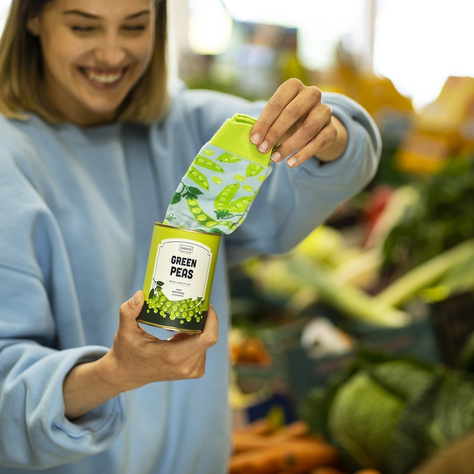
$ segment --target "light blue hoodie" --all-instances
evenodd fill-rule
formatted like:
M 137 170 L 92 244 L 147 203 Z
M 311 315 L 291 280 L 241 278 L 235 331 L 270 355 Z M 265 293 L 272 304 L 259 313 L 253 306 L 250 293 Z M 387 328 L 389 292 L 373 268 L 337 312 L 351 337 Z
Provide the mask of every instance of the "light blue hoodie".
M 225 474 L 230 445 L 228 398 L 229 367 L 227 337 L 229 327 L 226 267 L 229 261 L 238 261 L 253 254 L 286 252 L 325 219 L 339 203 L 360 191 L 375 173 L 380 153 L 380 139 L 374 123 L 356 103 L 337 94 L 323 94 L 323 99 L 349 130 L 349 145 L 340 160 L 320 167 L 314 159 L 293 170 L 279 162 L 261 191 L 242 227 L 222 240 L 211 299 L 220 319 L 220 340 L 208 352 L 205 376 L 195 380 L 155 383 L 114 398 L 73 423 L 65 418 L 61 384 L 68 371 L 79 362 L 100 358 L 110 347 L 118 324 L 119 306 L 142 287 L 154 220 L 162 220 L 172 194 L 197 153 L 226 119 L 238 112 L 257 117 L 264 106 L 214 92 L 184 90 L 177 93 L 164 120 L 150 126 L 117 124 L 85 129 L 69 124 L 53 126 L 34 116 L 22 122 L 0 118 L 0 474 L 45 469 L 49 473 L 84 474 Z M 169 332 L 147 326 L 148 332 L 168 338 Z

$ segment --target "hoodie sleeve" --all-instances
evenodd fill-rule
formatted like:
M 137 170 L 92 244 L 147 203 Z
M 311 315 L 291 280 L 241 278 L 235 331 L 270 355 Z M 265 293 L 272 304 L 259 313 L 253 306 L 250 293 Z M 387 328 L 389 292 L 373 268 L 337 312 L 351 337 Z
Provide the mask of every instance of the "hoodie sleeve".
M 66 419 L 62 391 L 64 377 L 75 365 L 102 357 L 108 348 L 100 346 L 86 346 L 81 328 L 80 313 L 64 243 L 54 218 L 41 196 L 40 187 L 46 184 L 38 180 L 38 168 L 34 161 L 35 152 L 23 137 L 15 136 L 16 131 L 12 126 L 0 152 L 0 317 L 0 466 L 20 468 L 45 468 L 70 462 L 106 449 L 117 436 L 124 421 L 126 396 L 116 397 L 73 422 Z M 2 121 L 0 134 L 9 128 Z
M 376 173 L 381 153 L 381 139 L 375 123 L 366 111 L 354 101 L 342 95 L 334 93 L 323 93 L 322 101 L 331 106 L 333 113 L 345 126 L 348 132 L 348 143 L 343 155 L 333 162 L 321 164 L 314 158 L 293 169 L 287 166 L 285 162 L 275 164 L 272 174 L 264 184 L 245 222 L 227 241 L 230 261 L 237 261 L 255 254 L 272 254 L 286 252 L 296 245 L 320 224 L 324 222 L 341 203 L 357 194 L 369 183 Z

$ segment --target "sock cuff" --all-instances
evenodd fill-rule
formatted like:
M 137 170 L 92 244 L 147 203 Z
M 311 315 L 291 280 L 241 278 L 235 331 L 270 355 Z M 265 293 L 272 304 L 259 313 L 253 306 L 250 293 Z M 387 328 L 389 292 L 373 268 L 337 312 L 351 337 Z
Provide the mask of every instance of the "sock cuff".
M 212 138 L 209 143 L 230 153 L 239 157 L 258 164 L 265 167 L 269 167 L 271 150 L 265 154 L 260 153 L 255 145 L 250 142 L 249 138 L 251 129 L 256 121 L 255 118 L 242 114 L 236 114 L 231 118 L 226 120 Z

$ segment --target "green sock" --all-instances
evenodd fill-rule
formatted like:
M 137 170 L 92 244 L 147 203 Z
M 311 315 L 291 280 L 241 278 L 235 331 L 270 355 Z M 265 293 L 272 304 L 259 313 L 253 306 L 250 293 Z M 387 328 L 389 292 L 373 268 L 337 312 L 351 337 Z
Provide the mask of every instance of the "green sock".
M 172 198 L 166 213 L 165 223 L 184 228 L 224 234 L 229 234 L 242 224 L 263 182 L 271 173 L 273 164 L 270 159 L 271 151 L 263 155 L 249 140 L 249 134 L 257 119 L 241 114 L 237 114 L 225 122 L 208 143 L 203 146 L 180 183 Z

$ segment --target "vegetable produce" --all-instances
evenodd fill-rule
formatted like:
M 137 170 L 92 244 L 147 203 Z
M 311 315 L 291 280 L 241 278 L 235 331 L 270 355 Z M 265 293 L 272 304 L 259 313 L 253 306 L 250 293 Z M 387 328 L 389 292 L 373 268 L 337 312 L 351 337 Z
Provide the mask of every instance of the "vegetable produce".
M 312 470 L 310 473 L 311 474 L 344 474 L 343 472 L 338 469 L 332 467 L 328 467 L 324 466 L 325 467 L 320 467 Z
M 316 467 L 328 467 L 335 466 L 339 460 L 338 454 L 334 448 L 326 443 L 320 438 L 309 434 L 309 427 L 306 422 L 299 420 L 275 429 L 271 425 L 268 419 L 262 419 L 233 431 L 233 444 L 234 452 L 229 461 L 229 474 L 280 474 L 284 473 L 291 474 L 306 474 Z
M 437 173 L 411 184 L 418 194 L 418 198 L 405 208 L 405 212 L 397 224 L 393 226 L 385 238 L 383 246 L 384 267 L 389 268 L 412 268 L 454 246 L 466 240 L 474 238 L 474 167 L 474 160 L 453 159 L 448 162 L 447 166 Z
M 420 264 L 400 277 L 383 290 L 377 294 L 377 298 L 389 305 L 396 306 L 400 306 L 421 290 L 427 288 L 440 281 L 442 277 L 450 271 L 456 271 L 456 267 L 466 268 L 466 262 L 470 263 L 472 272 L 466 274 L 472 281 L 474 270 L 474 239 L 470 239 L 457 245 L 426 261 Z M 460 284 L 455 284 L 455 280 L 444 280 L 447 284 L 451 281 L 451 290 Z
M 264 448 L 285 442 L 293 438 L 303 437 L 309 435 L 309 427 L 307 423 L 302 421 L 295 421 L 273 432 L 272 432 L 270 426 L 270 432 L 260 433 L 247 430 L 235 430 L 232 435 L 233 441 L 233 447 L 234 453 L 238 453 L 254 449 Z
M 410 321 L 410 316 L 400 309 L 411 298 L 424 292 L 430 301 L 438 297 L 446 297 L 453 293 L 474 289 L 474 239 L 464 241 L 418 265 L 396 279 L 377 294 L 372 296 L 340 277 L 344 272 L 332 269 L 321 263 L 295 256 L 288 260 L 288 271 L 299 281 L 312 286 L 317 292 L 317 296 L 320 300 L 324 301 L 345 315 L 358 319 L 365 322 L 382 326 L 402 326 Z M 430 291 L 433 287 L 437 287 L 437 291 Z
M 232 364 L 255 364 L 261 366 L 269 366 L 272 362 L 272 358 L 269 352 L 260 338 L 249 336 L 245 336 L 235 329 L 231 332 L 230 341 L 230 353 Z
M 300 279 L 304 279 L 308 283 L 316 287 L 320 298 L 345 314 L 359 319 L 365 322 L 382 326 L 393 327 L 402 326 L 408 323 L 410 318 L 408 314 L 387 304 L 382 300 L 370 296 L 363 291 L 354 286 L 341 281 L 329 270 L 322 265 L 295 258 L 289 261 L 289 270 Z
M 386 474 L 405 474 L 428 458 L 474 429 L 474 377 L 470 373 L 451 370 L 443 366 L 425 364 L 412 358 L 397 358 L 379 354 L 361 352 L 358 359 L 343 371 L 325 387 L 312 389 L 303 408 L 302 416 L 309 424 L 312 432 L 322 436 L 338 449 L 346 463 L 354 470 L 363 467 L 372 467 Z
M 229 464 L 229 474 L 278 474 L 282 471 L 294 474 L 304 474 L 311 469 L 319 465 L 329 465 L 333 464 L 337 461 L 338 457 L 336 450 L 331 446 L 321 442 L 320 440 L 314 440 L 307 438 L 302 439 L 294 439 L 272 446 L 268 446 L 264 448 L 250 450 L 231 457 Z

